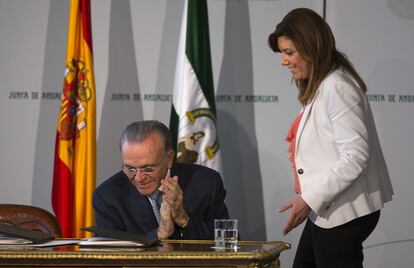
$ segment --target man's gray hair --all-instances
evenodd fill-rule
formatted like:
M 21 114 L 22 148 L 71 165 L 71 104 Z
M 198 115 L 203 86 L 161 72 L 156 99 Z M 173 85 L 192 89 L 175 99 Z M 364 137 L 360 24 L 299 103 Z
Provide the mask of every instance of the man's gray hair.
M 164 141 L 164 148 L 166 152 L 172 148 L 172 137 L 171 133 L 167 127 L 162 123 L 158 121 L 154 120 L 145 120 L 143 121 L 133 122 L 126 127 L 121 136 L 119 146 L 122 151 L 122 145 L 126 142 L 131 143 L 144 141 L 149 135 L 155 133 L 159 135 Z

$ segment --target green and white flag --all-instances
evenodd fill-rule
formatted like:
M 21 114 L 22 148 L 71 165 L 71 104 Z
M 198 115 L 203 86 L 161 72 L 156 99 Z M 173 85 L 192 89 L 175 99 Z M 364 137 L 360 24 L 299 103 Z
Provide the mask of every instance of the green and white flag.
M 177 162 L 194 163 L 210 167 L 221 172 L 221 163 L 216 124 L 216 113 L 212 72 L 210 50 L 207 5 L 206 0 L 188 0 L 185 4 L 181 28 L 177 57 L 175 79 L 173 93 L 173 99 L 170 123 L 170 128 L 175 139 L 175 143 Z

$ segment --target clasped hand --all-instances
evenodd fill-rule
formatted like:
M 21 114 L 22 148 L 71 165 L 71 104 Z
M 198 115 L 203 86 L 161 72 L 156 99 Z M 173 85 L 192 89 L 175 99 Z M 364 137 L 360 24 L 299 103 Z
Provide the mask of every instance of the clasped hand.
M 160 225 L 157 231 L 158 238 L 163 239 L 168 238 L 174 231 L 174 225 L 183 226 L 188 218 L 187 214 L 184 209 L 183 202 L 183 193 L 178 183 L 178 176 L 171 177 L 167 176 L 165 179 L 161 180 L 161 185 L 160 190 L 164 193 L 163 197 L 163 201 L 161 205 L 160 211 L 161 221 Z

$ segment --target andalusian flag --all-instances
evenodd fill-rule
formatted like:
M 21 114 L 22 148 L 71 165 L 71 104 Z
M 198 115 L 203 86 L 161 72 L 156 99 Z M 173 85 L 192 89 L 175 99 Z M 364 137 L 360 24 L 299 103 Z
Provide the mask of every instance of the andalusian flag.
M 176 142 L 177 162 L 195 163 L 207 166 L 220 171 L 221 165 L 219 146 L 217 135 L 216 122 L 216 113 L 210 51 L 207 5 L 206 0 L 188 0 L 185 4 L 183 16 L 177 57 L 176 70 L 173 94 L 173 102 L 171 114 L 170 127 Z
M 85 232 L 79 229 L 94 224 L 94 217 L 92 205 L 92 194 L 95 188 L 96 166 L 96 103 L 92 48 L 92 40 L 90 10 L 90 0 L 71 0 L 69 19 L 66 62 L 64 82 L 57 128 L 55 148 L 55 155 L 52 200 L 53 209 L 61 225 L 64 237 L 86 237 Z

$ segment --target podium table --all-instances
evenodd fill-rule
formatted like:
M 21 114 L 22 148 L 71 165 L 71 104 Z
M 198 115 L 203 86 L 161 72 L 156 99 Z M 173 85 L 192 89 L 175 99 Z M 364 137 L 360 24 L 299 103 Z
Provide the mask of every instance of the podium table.
M 147 248 L 124 248 L 92 247 L 88 248 L 77 246 L 62 246 L 50 248 L 21 248 L 17 247 L 13 248 L 8 248 L 0 247 L 0 267 L 104 267 L 220 267 L 280 267 L 279 256 L 282 251 L 290 248 L 290 245 L 284 242 L 276 241 L 267 242 L 245 241 L 239 241 L 239 249 L 232 249 L 220 250 L 212 248 L 214 241 L 206 240 L 164 240 L 160 245 Z

